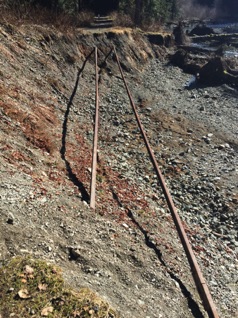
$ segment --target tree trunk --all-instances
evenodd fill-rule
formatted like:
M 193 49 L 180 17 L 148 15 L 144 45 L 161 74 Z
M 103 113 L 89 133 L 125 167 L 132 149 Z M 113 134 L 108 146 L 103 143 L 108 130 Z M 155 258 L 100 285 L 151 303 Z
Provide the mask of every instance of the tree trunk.
M 78 11 L 79 13 L 82 9 L 82 0 L 78 0 Z
M 142 13 L 143 1 L 144 0 L 135 0 L 135 23 L 137 26 L 141 24 Z
M 58 11 L 58 7 L 59 5 L 58 0 L 54 0 L 53 2 L 52 0 L 51 10 L 56 13 Z
M 177 15 L 178 11 L 177 4 L 177 0 L 173 0 L 172 2 L 171 11 L 171 19 L 174 20 Z

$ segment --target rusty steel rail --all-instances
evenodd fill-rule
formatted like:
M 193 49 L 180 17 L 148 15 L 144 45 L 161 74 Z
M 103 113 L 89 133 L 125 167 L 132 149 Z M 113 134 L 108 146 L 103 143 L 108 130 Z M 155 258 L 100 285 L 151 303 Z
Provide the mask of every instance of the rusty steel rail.
M 187 236 L 181 221 L 180 217 L 174 204 L 170 193 L 167 187 L 163 176 L 160 170 L 154 154 L 147 137 L 144 129 L 141 122 L 133 100 L 124 76 L 118 56 L 114 46 L 114 52 L 119 69 L 132 107 L 139 127 L 145 143 L 147 149 L 152 163 L 156 172 L 158 179 L 164 194 L 171 213 L 173 219 L 178 233 L 186 254 L 188 260 L 190 265 L 194 280 L 203 303 L 203 305 L 208 314 L 210 318 L 219 318 L 218 314 L 209 290 L 198 264 L 190 243 Z
M 95 116 L 94 123 L 95 121 L 94 128 L 94 134 L 93 147 L 92 158 L 91 175 L 90 196 L 90 207 L 95 210 L 95 206 L 96 186 L 96 179 L 97 159 L 97 149 L 98 137 L 99 117 L 99 102 L 98 81 L 98 51 L 96 46 L 95 49 Z
M 95 210 L 96 200 L 96 181 L 97 159 L 97 148 L 98 140 L 99 118 L 99 93 L 98 84 L 99 80 L 98 67 L 98 51 L 101 51 L 105 56 L 104 60 L 103 60 L 102 64 L 106 63 L 107 60 L 113 50 L 113 48 L 111 48 L 111 49 L 107 55 L 101 50 L 96 47 L 95 46 L 94 52 L 95 50 L 95 109 L 94 130 L 94 136 L 93 143 L 92 158 L 91 173 L 90 194 L 90 207 Z

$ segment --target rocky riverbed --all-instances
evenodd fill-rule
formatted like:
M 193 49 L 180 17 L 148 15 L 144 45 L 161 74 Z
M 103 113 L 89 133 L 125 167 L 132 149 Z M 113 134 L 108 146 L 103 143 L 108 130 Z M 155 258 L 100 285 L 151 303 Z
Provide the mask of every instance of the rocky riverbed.
M 130 33 L 103 35 L 84 35 L 80 38 L 64 37 L 57 35 L 46 29 L 23 28 L 19 30 L 8 27 L 1 27 L 2 50 L 1 89 L 1 177 L 0 230 L 1 262 L 15 255 L 29 254 L 56 263 L 62 267 L 66 281 L 76 288 L 87 286 L 104 296 L 122 317 L 175 317 L 207 317 L 195 288 L 189 267 L 142 140 L 117 67 L 111 56 L 100 68 L 100 121 L 96 211 L 91 211 L 88 206 L 94 109 L 94 66 L 92 60 L 87 64 L 76 93 L 72 95 L 78 69 L 93 45 L 98 44 L 103 49 L 114 43 L 123 59 L 127 80 L 149 139 L 174 200 L 221 317 L 237 317 L 237 257 L 238 247 L 237 226 L 238 222 L 237 209 L 238 198 L 237 157 L 237 122 L 238 114 L 236 89 L 226 85 L 214 87 L 189 86 L 190 76 L 168 63 L 165 48 L 150 44 L 142 35 Z M 101 52 L 100 61 L 105 57 Z

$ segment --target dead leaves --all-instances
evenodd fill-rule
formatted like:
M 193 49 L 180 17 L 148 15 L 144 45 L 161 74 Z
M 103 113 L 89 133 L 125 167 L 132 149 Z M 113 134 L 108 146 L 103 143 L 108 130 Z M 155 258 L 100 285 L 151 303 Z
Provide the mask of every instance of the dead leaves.
M 33 279 L 34 277 L 33 272 L 34 274 L 34 269 L 28 265 L 27 264 L 24 268 L 24 272 L 20 274 L 19 273 L 19 277 L 21 277 L 21 282 L 25 284 L 28 282 L 28 279 Z
M 48 264 L 42 261 L 37 260 L 33 260 L 29 258 L 15 258 L 7 266 L 2 269 L 0 267 L 0 273 L 4 273 L 4 277 L 9 278 L 2 283 L 6 285 L 5 291 L 5 295 L 1 289 L 0 306 L 5 302 L 10 309 L 16 312 L 22 312 L 21 317 L 27 317 L 31 315 L 35 317 L 58 317 L 65 316 L 74 318 L 85 317 L 98 317 L 99 305 L 97 305 L 97 298 L 92 291 L 85 289 L 81 289 L 79 293 L 65 287 L 60 268 Z M 108 312 L 108 307 L 102 303 L 103 308 Z M 10 288 L 6 286 L 12 286 Z
M 18 295 L 20 299 L 27 299 L 31 298 L 31 296 L 28 291 L 27 289 L 22 289 L 18 291 Z M 43 308 L 41 312 L 41 316 L 43 317 L 47 317 L 49 314 L 53 312 L 54 308 L 52 306 L 48 306 L 44 308 Z M 47 286 L 46 284 L 40 284 L 39 283 L 38 288 L 41 292 L 41 290 L 46 290 Z
M 49 314 L 53 312 L 54 308 L 51 306 L 50 306 L 43 308 L 43 310 L 41 312 L 41 316 L 45 317 L 49 315 Z
M 39 291 L 45 291 L 47 289 L 48 285 L 46 284 L 41 284 L 41 282 L 38 286 Z
M 27 284 L 29 279 L 33 279 L 34 277 L 34 268 L 33 268 L 27 264 L 24 268 L 24 272 L 20 274 L 19 273 L 19 277 L 21 277 L 21 281 L 23 284 Z M 18 295 L 20 299 L 27 299 L 31 297 L 28 290 L 25 288 L 19 290 Z M 45 291 L 47 289 L 48 285 L 43 283 L 39 283 L 38 285 L 38 289 L 41 293 L 41 291 Z
M 35 297 L 37 293 L 43 292 L 47 290 L 48 286 L 47 284 L 42 282 L 43 283 L 39 283 L 37 287 L 38 291 L 33 292 L 32 296 L 26 288 L 24 288 L 20 289 L 17 294 L 20 299 L 24 300 L 28 299 L 32 297 L 34 298 Z M 23 272 L 18 276 L 21 278 L 21 282 L 25 284 L 30 284 L 30 280 L 34 279 L 35 276 L 37 276 L 37 273 L 34 268 L 28 265 L 25 265 L 23 269 Z M 54 308 L 51 306 L 46 306 L 41 310 L 40 314 L 42 317 L 46 317 L 51 313 L 53 312 Z M 53 273 L 57 273 L 57 269 L 54 267 L 52 270 Z
M 26 265 L 24 269 L 25 274 L 28 276 L 33 274 L 34 273 L 34 269 L 28 265 Z
M 27 283 L 27 279 L 23 278 L 21 280 L 22 283 Z
M 20 291 L 19 289 L 18 296 L 22 299 L 27 299 L 31 297 L 29 294 L 28 290 L 26 289 L 21 289 Z
M 24 268 L 24 273 L 23 273 L 19 275 L 21 278 L 21 282 L 25 284 L 27 283 L 28 278 L 34 278 L 33 272 L 34 274 L 34 269 L 28 265 L 27 264 Z M 22 299 L 27 299 L 31 297 L 27 289 L 22 289 L 18 292 L 18 296 Z
M 23 300 L 30 299 L 28 298 L 34 297 L 35 293 L 32 294 L 34 295 L 30 295 L 28 290 L 26 288 L 24 289 L 19 290 L 17 294 L 18 294 L 19 298 Z M 52 306 L 48 306 L 44 308 L 43 308 L 41 312 L 41 316 L 43 317 L 47 317 L 49 314 L 53 312 L 54 308 Z M 47 289 L 48 285 L 43 283 L 39 283 L 41 284 L 38 284 L 38 288 L 39 292 L 44 291 Z M 28 273 L 28 275 L 32 275 L 32 274 L 34 271 L 31 267 L 27 266 L 25 268 L 25 273 Z M 24 279 L 20 280 L 23 281 L 23 280 Z

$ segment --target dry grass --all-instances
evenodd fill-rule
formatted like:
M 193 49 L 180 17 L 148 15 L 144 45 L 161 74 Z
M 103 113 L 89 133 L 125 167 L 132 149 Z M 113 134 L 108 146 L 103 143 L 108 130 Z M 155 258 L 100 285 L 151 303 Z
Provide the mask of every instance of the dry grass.
M 114 25 L 124 27 L 133 27 L 134 25 L 134 23 L 130 15 L 129 14 L 125 14 L 117 12 L 113 12 L 115 13 L 111 13 L 113 14 L 111 15 L 114 21 Z
M 148 32 L 160 32 L 160 34 L 163 29 L 162 28 L 162 24 L 158 21 L 154 22 L 149 22 L 151 23 L 144 22 L 142 26 L 141 27 L 142 30 Z
M 114 310 L 103 300 L 93 292 L 85 287 L 77 291 L 68 288 L 65 284 L 62 277 L 61 270 L 57 267 L 40 260 L 35 260 L 28 257 L 22 258 L 18 257 L 12 259 L 9 263 L 5 264 L 0 270 L 0 316 L 5 317 L 17 317 L 32 318 L 36 317 L 63 318 L 70 317 L 75 318 L 80 317 L 84 318 L 88 317 L 95 318 L 114 318 L 118 317 Z
M 27 5 L 22 6 L 16 5 L 11 6 L 4 6 L 0 7 L 2 13 L 0 16 L 0 22 L 9 23 L 13 25 L 31 24 L 46 25 L 54 26 L 58 30 L 64 33 L 70 30 L 75 30 L 76 27 L 89 27 L 93 19 L 94 13 L 89 11 L 83 11 L 76 15 L 71 14 L 64 12 L 57 12 L 55 13 L 45 8 L 38 8 L 33 6 Z
M 19 107 L 17 100 L 21 98 L 19 90 L 15 89 L 10 92 L 12 98 L 8 98 L 7 102 L 0 101 L 0 107 L 5 114 L 12 120 L 16 121 L 20 124 L 21 128 L 27 139 L 29 141 L 35 146 L 50 153 L 54 152 L 56 147 L 55 142 L 51 133 L 51 128 L 53 128 L 56 122 L 55 116 L 51 109 L 45 106 L 38 105 L 37 112 L 26 112 L 23 108 Z
M 90 11 L 82 11 L 84 12 L 80 12 L 77 16 L 77 26 L 80 27 L 89 27 L 91 22 L 93 21 L 94 13 Z
M 7 48 L 0 43 L 0 47 L 1 55 L 3 55 L 5 59 L 11 62 L 16 62 L 16 59 L 8 48 Z

